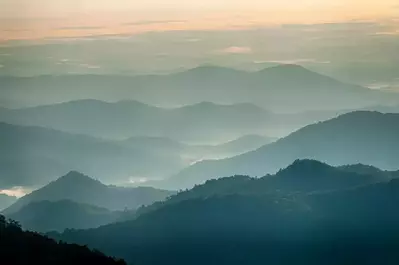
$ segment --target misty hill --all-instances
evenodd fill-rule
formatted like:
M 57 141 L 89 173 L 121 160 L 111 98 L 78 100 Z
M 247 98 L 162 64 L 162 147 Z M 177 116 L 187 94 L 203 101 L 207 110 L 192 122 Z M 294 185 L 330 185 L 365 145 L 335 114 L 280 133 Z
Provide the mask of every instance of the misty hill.
M 150 151 L 159 154 L 166 155 L 169 157 L 177 157 L 188 164 L 187 166 L 197 161 L 205 159 L 213 159 L 229 157 L 251 151 L 276 140 L 275 138 L 257 135 L 245 135 L 238 138 L 221 144 L 209 145 L 199 145 L 182 143 L 169 138 L 157 137 L 132 137 L 126 140 L 120 141 L 121 144 L 133 147 L 137 150 L 142 150 L 146 152 Z
M 98 176 L 102 181 L 123 182 L 127 183 L 130 177 L 151 178 L 158 178 L 170 174 L 174 174 L 187 165 L 179 156 L 173 156 L 169 154 L 162 154 L 155 150 L 147 150 L 122 145 L 118 142 L 104 140 L 82 135 L 78 135 L 37 127 L 29 127 L 12 125 L 0 122 L 0 144 L 1 148 L 0 155 L 0 189 L 16 186 L 35 186 L 45 184 L 54 179 L 55 176 L 64 174 L 72 169 Z
M 17 201 L 17 197 L 11 196 L 9 196 L 5 194 L 0 194 L 0 212 L 4 209 L 8 207 Z
M 41 232 L 57 231 L 61 232 L 68 228 L 71 229 L 83 229 L 94 228 L 113 222 L 119 218 L 120 214 L 119 212 L 113 212 L 107 209 L 87 204 L 78 203 L 68 200 L 61 200 L 59 201 L 37 201 L 24 206 L 18 211 L 6 216 L 9 218 L 18 221 L 24 229 L 32 231 Z
M 276 140 L 275 138 L 262 136 L 258 135 L 245 135 L 238 138 L 218 145 L 210 146 L 203 146 L 204 150 L 209 150 L 209 152 L 216 154 L 239 154 L 248 151 L 254 150 L 262 146 L 270 143 Z M 202 146 L 197 146 L 200 148 Z
M 133 146 L 132 147 L 144 150 L 150 150 L 162 153 L 178 154 L 185 151 L 189 146 L 185 144 L 178 141 L 173 140 L 169 138 L 163 137 L 138 136 L 134 136 L 120 142 L 123 145 Z
M 110 183 L 123 183 L 128 184 L 129 181 L 158 179 L 175 174 L 184 168 L 199 160 L 205 159 L 229 157 L 250 151 L 270 142 L 275 139 L 261 136 L 246 136 L 221 145 L 194 145 L 184 144 L 164 137 L 134 137 L 121 141 L 105 140 L 83 135 L 79 135 L 38 127 L 19 126 L 4 123 L 0 123 L 0 143 L 2 147 L 0 154 L 0 174 L 5 177 L 0 179 L 0 190 L 16 186 L 38 186 L 43 185 L 54 179 L 55 176 L 64 174 L 72 169 L 99 177 L 103 181 Z
M 108 265 L 117 264 L 122 265 L 127 264 L 122 260 L 118 260 L 106 256 L 98 251 L 93 251 L 86 247 L 73 244 L 59 243 L 47 237 L 33 232 L 23 231 L 15 221 L 11 220 L 6 220 L 4 216 L 0 215 L 0 248 L 1 262 L 5 264 L 35 264 L 50 265 L 54 264 L 67 265 L 71 264 L 84 265 L 89 264 Z
M 253 151 L 230 158 L 218 160 L 210 160 L 199 162 L 189 167 L 170 179 L 166 184 L 175 187 L 190 187 L 211 178 L 222 177 L 237 174 L 241 175 L 260 176 L 278 171 L 297 159 L 316 159 L 332 165 L 343 165 L 360 163 L 370 165 L 387 170 L 397 169 L 399 162 L 399 114 L 384 114 L 376 112 L 359 111 L 345 114 L 333 119 L 307 126 L 282 139 Z
M 28 104 L 40 105 L 71 100 L 90 98 L 111 101 L 118 101 L 124 99 L 133 99 L 161 106 L 175 106 L 198 103 L 204 101 L 209 101 L 227 104 L 232 104 L 242 102 L 249 102 L 275 110 L 290 111 L 294 112 L 308 110 L 331 109 L 348 109 L 364 107 L 375 104 L 398 103 L 398 94 L 379 91 L 343 83 L 323 75 L 308 70 L 298 65 L 281 65 L 274 67 L 270 67 L 255 73 L 239 71 L 221 67 L 203 66 L 179 73 L 167 75 L 126 76 L 82 75 L 50 76 L 20 77 L 1 77 L 0 82 L 5 89 L 3 95 L 8 102 L 16 102 L 17 107 L 24 106 Z M 31 93 L 45 95 L 47 97 L 38 99 Z
M 14 124 L 46 127 L 72 133 L 84 134 L 103 138 L 124 139 L 135 136 L 156 137 L 164 137 L 179 141 L 204 143 L 211 142 L 224 142 L 247 134 L 262 133 L 271 125 L 275 123 L 275 118 L 274 114 L 252 104 L 220 105 L 208 102 L 204 102 L 193 105 L 170 109 L 159 108 L 134 101 L 122 101 L 111 103 L 95 100 L 80 100 L 63 103 L 22 109 L 5 110 L 0 112 L 0 120 Z M 292 126 L 296 128 L 298 124 Z
M 105 185 L 100 182 L 78 172 L 72 171 L 47 185 L 21 198 L 15 203 L 2 212 L 7 215 L 17 212 L 25 206 L 33 202 L 44 201 L 51 201 L 70 200 L 78 203 L 82 203 L 104 208 L 111 210 L 115 210 L 134 209 L 140 206 L 150 204 L 156 201 L 163 200 L 174 193 L 174 192 L 146 187 L 129 188 Z
M 112 224 L 91 230 L 69 231 L 55 237 L 72 242 L 76 242 L 98 248 L 108 254 L 119 255 L 134 264 L 235 264 L 344 264 L 348 261 L 352 264 L 374 264 L 370 260 L 383 260 L 387 264 L 396 264 L 399 260 L 396 250 L 398 240 L 397 233 L 397 224 L 399 217 L 397 211 L 399 180 L 392 180 L 388 182 L 371 184 L 353 188 L 306 194 L 235 194 L 220 194 L 216 192 L 213 196 L 207 196 L 182 200 L 173 204 L 167 204 L 155 210 L 142 214 L 135 220 Z M 105 236 L 108 240 L 99 240 Z

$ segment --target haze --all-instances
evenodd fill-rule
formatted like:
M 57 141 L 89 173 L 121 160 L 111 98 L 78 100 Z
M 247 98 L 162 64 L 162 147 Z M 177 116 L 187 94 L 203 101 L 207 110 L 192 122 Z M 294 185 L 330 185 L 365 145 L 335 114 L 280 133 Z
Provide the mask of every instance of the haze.
M 0 262 L 11 265 L 29 264 L 166 265 L 275 265 L 398 264 L 399 230 L 399 0 L 286 0 L 274 1 L 252 0 L 132 0 L 0 0 Z

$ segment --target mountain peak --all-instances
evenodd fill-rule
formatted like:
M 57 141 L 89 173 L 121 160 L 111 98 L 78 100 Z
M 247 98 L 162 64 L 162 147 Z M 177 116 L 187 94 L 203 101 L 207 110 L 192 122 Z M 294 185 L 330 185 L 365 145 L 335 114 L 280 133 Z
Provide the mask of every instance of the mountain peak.
M 74 170 L 70 171 L 68 173 L 61 177 L 62 178 L 89 178 L 88 176 L 84 175 L 84 174 Z
M 53 105 L 79 105 L 83 104 L 88 105 L 105 105 L 110 103 L 102 100 L 94 99 L 86 98 L 88 99 L 80 99 L 72 100 L 55 104 Z M 53 106 L 51 105 L 43 105 L 46 106 Z
M 346 113 L 345 113 L 334 119 L 342 118 L 341 119 L 345 117 L 348 118 L 354 118 L 358 119 L 362 118 L 366 119 L 382 117 L 384 116 L 386 117 L 391 116 L 391 113 L 383 113 L 376 111 L 358 110 L 350 112 Z M 395 113 L 392 114 L 395 115 Z
M 203 101 L 190 105 L 183 106 L 182 108 L 199 109 L 203 109 L 208 110 L 214 108 L 227 108 L 244 110 L 259 111 L 266 111 L 266 110 L 252 103 L 247 102 L 230 104 L 222 104 L 209 101 Z
M 300 65 L 294 64 L 282 64 L 277 66 L 269 67 L 265 68 L 259 71 L 261 73 L 280 73 L 284 74 L 291 73 L 307 73 L 318 74 L 314 72 L 313 72 L 306 68 Z
M 115 104 L 126 105 L 135 105 L 143 107 L 156 107 L 151 105 L 150 105 L 146 103 L 136 100 L 130 99 L 123 99 L 125 100 L 120 100 L 116 102 L 114 102 Z
M 190 106 L 197 107 L 215 107 L 222 106 L 214 102 L 208 101 L 202 101 L 200 102 L 199 102 L 195 104 L 194 104 Z
M 277 174 L 278 175 L 295 175 L 300 174 L 311 175 L 328 172 L 332 170 L 336 170 L 335 168 L 329 165 L 319 161 L 310 159 L 297 159 L 290 165 L 284 169 L 280 170 Z
M 300 65 L 296 64 L 280 64 L 282 65 L 274 66 L 274 68 L 295 69 L 303 69 L 307 70 L 306 68 Z
M 70 172 L 54 181 L 53 184 L 64 185 L 67 187 L 67 185 L 77 186 L 78 185 L 84 186 L 93 185 L 104 185 L 99 181 L 92 178 L 77 171 L 70 171 Z
M 216 75 L 225 74 L 234 74 L 241 73 L 242 71 L 231 68 L 230 68 L 219 66 L 208 64 L 204 65 L 201 65 L 197 67 L 190 69 L 180 73 L 181 74 L 185 74 L 190 73 L 188 74 L 208 75 L 213 75 L 218 74 Z
M 359 172 L 366 172 L 366 173 L 370 172 L 375 173 L 379 173 L 383 171 L 375 166 L 358 163 L 356 164 L 352 164 L 340 166 L 339 168 L 348 171 Z
M 331 167 L 331 166 L 327 164 L 317 160 L 313 159 L 297 159 L 288 167 L 311 167 L 315 166 L 320 167 Z

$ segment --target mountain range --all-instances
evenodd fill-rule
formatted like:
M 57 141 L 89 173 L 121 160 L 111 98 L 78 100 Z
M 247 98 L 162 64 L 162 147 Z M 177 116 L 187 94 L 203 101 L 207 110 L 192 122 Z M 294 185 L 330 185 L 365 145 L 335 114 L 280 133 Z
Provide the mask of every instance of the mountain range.
M 89 98 L 117 101 L 124 99 L 134 99 L 155 105 L 172 106 L 198 103 L 202 101 L 211 101 L 226 104 L 247 102 L 276 111 L 281 110 L 294 112 L 310 110 L 359 108 L 378 103 L 398 103 L 398 94 L 373 90 L 358 86 L 344 83 L 331 78 L 308 70 L 298 65 L 281 65 L 269 68 L 256 72 L 247 72 L 226 68 L 208 65 L 199 67 L 175 74 L 165 75 L 132 76 L 76 75 L 54 76 L 12 77 L 1 77 L 3 100 L 11 105 L 3 107 L 23 107 L 29 104 L 41 105 L 70 100 Z M 33 96 L 38 94 L 47 96 L 39 98 Z
M 39 126 L 76 134 L 83 134 L 103 138 L 120 140 L 132 137 L 156 137 L 169 138 L 176 141 L 197 144 L 211 144 L 223 143 L 249 134 L 270 135 L 282 135 L 314 122 L 334 117 L 337 112 L 329 111 L 317 113 L 277 114 L 266 110 L 253 104 L 247 103 L 224 105 L 207 102 L 173 108 L 162 108 L 149 105 L 136 101 L 129 101 L 107 102 L 96 100 L 78 100 L 63 103 L 19 109 L 0 109 L 0 121 L 17 125 L 32 126 Z
M 46 184 L 50 181 L 54 180 L 54 176 L 61 175 L 72 170 L 80 171 L 90 175 L 94 175 L 103 181 L 128 185 L 131 180 L 138 182 L 142 179 L 156 179 L 175 174 L 182 169 L 197 161 L 204 159 L 227 157 L 247 152 L 275 140 L 271 138 L 253 135 L 248 135 L 221 145 L 188 145 L 164 137 L 132 137 L 126 140 L 106 140 L 88 136 L 68 133 L 40 127 L 28 126 L 22 126 L 0 123 L 0 143 L 2 147 L 0 154 L 0 175 L 4 176 L 0 180 L 0 189 L 6 189 L 16 186 L 38 186 Z
M 275 142 L 250 152 L 230 158 L 215 160 L 205 160 L 197 163 L 183 170 L 160 185 L 186 188 L 205 181 L 211 178 L 223 177 L 237 174 L 241 175 L 262 176 L 268 173 L 273 173 L 290 164 L 293 160 L 306 158 L 319 160 L 334 165 L 358 164 L 357 163 L 375 166 L 387 170 L 395 170 L 399 162 L 399 114 L 384 114 L 377 112 L 358 111 L 345 114 L 333 119 L 307 126 Z
M 2 153 L 0 157 L 1 173 L 4 177 L 0 181 L 0 187 L 5 188 L 17 186 L 43 185 L 54 179 L 55 176 L 64 174 L 72 169 L 96 176 L 103 181 L 139 185 L 144 181 L 146 184 L 171 189 L 191 187 L 210 178 L 229 176 L 234 174 L 260 176 L 277 171 L 297 159 L 307 158 L 320 160 L 333 165 L 340 165 L 361 163 L 389 170 L 395 169 L 398 161 L 399 114 L 395 114 L 364 111 L 356 111 L 325 121 L 306 126 L 287 136 L 274 142 L 268 137 L 248 135 L 221 145 L 190 145 L 167 138 L 142 136 L 132 137 L 126 140 L 105 140 L 87 136 L 67 133 L 45 128 L 21 126 L 0 123 Z M 22 162 L 24 167 L 19 167 Z
M 105 185 L 99 181 L 91 178 L 78 172 L 72 171 L 67 174 L 39 189 L 18 199 L 15 203 L 2 212 L 8 216 L 19 211 L 24 207 L 34 202 L 48 201 L 52 202 L 68 200 L 78 203 L 85 204 L 107 209 L 113 211 L 128 209 L 134 209 L 143 205 L 147 205 L 159 200 L 163 200 L 174 193 L 173 191 L 162 190 L 146 187 L 129 188 L 125 187 L 109 186 Z
M 399 219 L 396 209 L 398 198 L 399 180 L 389 177 L 397 173 L 378 170 L 379 175 L 368 174 L 376 170 L 364 165 L 353 165 L 336 168 L 315 160 L 298 160 L 275 175 L 266 176 L 260 179 L 243 176 L 238 176 L 209 181 L 190 190 L 179 193 L 163 202 L 139 209 L 135 219 L 116 223 L 89 230 L 68 230 L 61 234 L 51 233 L 52 237 L 97 248 L 109 255 L 115 255 L 123 258 L 131 264 L 260 264 L 341 264 L 347 262 L 354 264 L 375 264 L 369 261 L 382 260 L 387 264 L 395 264 L 397 260 L 397 223 Z
M 175 195 L 171 192 L 166 196 L 154 194 L 145 195 L 143 190 L 125 188 L 117 190 L 113 187 L 106 186 L 88 177 L 76 172 L 72 172 L 47 186 L 22 198 L 3 213 L 9 218 L 18 221 L 24 229 L 41 232 L 57 231 L 61 232 L 67 229 L 83 229 L 94 228 L 111 223 L 135 219 L 140 216 L 157 210 L 169 205 L 176 204 L 188 200 L 207 198 L 218 196 L 243 195 L 255 195 L 286 194 L 324 192 L 343 190 L 376 183 L 386 182 L 399 177 L 399 171 L 383 171 L 377 168 L 360 164 L 335 167 L 313 160 L 297 160 L 288 167 L 273 175 L 267 175 L 261 178 L 252 178 L 248 176 L 237 176 L 208 181 L 203 185 L 199 185 L 190 190 L 180 192 Z M 123 194 L 129 191 L 130 195 Z M 107 207 L 113 211 L 101 207 Z
M 72 170 L 76 170 L 92 175 L 96 175 L 103 181 L 123 182 L 127 183 L 130 177 L 145 177 L 154 178 L 177 172 L 186 165 L 179 157 L 168 156 L 144 150 L 122 145 L 118 142 L 109 141 L 82 135 L 71 134 L 39 127 L 29 127 L 0 123 L 0 145 L 2 146 L 0 154 L 0 188 L 5 189 L 16 186 L 38 186 L 46 184 L 57 176 L 64 174 Z M 154 163 L 158 167 L 153 167 Z
M 155 210 L 168 204 L 172 204 L 187 200 L 193 199 L 208 198 L 216 196 L 235 195 L 272 194 L 271 193 L 285 194 L 292 193 L 300 193 L 323 192 L 348 189 L 375 183 L 386 182 L 392 179 L 399 178 L 399 171 L 386 171 L 370 166 L 361 164 L 349 165 L 334 167 L 318 161 L 305 159 L 306 160 L 297 160 L 287 167 L 272 175 L 269 174 L 259 178 L 242 175 L 236 175 L 232 177 L 226 177 L 208 180 L 202 185 L 196 185 L 191 189 L 180 192 L 172 196 L 165 201 L 156 202 L 151 205 L 141 207 L 130 215 L 124 216 L 131 219 L 144 213 Z

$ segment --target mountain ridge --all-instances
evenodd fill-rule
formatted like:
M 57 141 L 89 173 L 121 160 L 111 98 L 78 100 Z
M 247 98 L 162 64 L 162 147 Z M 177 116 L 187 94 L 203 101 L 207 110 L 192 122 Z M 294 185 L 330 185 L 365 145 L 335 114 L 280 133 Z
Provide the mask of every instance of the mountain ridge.
M 0 123 L 0 143 L 2 147 L 0 159 L 0 172 L 4 177 L 0 179 L 0 189 L 6 189 L 16 186 L 29 186 L 45 184 L 56 176 L 67 173 L 72 169 L 99 177 L 103 181 L 109 181 L 111 177 L 114 182 L 128 182 L 131 176 L 140 176 L 148 178 L 155 178 L 165 174 L 172 174 L 187 164 L 178 157 L 169 157 L 151 150 L 139 149 L 132 146 L 122 145 L 116 141 L 106 140 L 86 135 L 73 134 L 43 127 L 14 125 L 6 123 Z M 154 168 L 150 162 L 157 163 L 158 167 Z M 24 168 L 19 167 L 23 164 Z
M 165 264 L 165 248 L 174 261 L 166 264 L 202 264 L 208 260 L 208 264 L 226 263 L 231 264 L 258 264 L 267 262 L 271 264 L 296 264 L 341 264 L 349 260 L 366 264 L 368 260 L 384 260 L 393 265 L 397 259 L 396 251 L 397 241 L 397 223 L 399 219 L 396 209 L 398 199 L 399 179 L 393 179 L 388 181 L 348 187 L 341 186 L 339 189 L 300 193 L 274 192 L 270 194 L 246 191 L 249 183 L 252 189 L 259 187 L 257 179 L 243 176 L 209 181 L 205 184 L 175 195 L 184 197 L 172 203 L 164 203 L 157 208 L 147 211 L 141 210 L 141 214 L 134 219 L 104 226 L 90 230 L 70 231 L 52 236 L 70 242 L 76 242 L 98 248 L 108 254 L 118 254 L 129 262 L 159 264 Z M 301 175 L 301 170 L 313 165 L 317 171 L 333 167 L 320 162 L 309 160 L 297 160 L 288 170 Z M 347 174 L 364 178 L 365 175 L 333 168 L 333 171 L 344 174 L 336 176 L 343 180 Z M 105 235 L 106 241 L 98 240 Z M 308 171 L 318 178 L 316 172 Z M 347 251 L 344 256 L 340 255 L 343 250 Z M 222 186 L 227 182 L 231 184 Z M 171 198 L 165 202 L 175 199 Z
M 140 215 L 166 205 L 186 200 L 192 199 L 207 198 L 215 196 L 234 195 L 253 195 L 303 193 L 324 192 L 349 189 L 376 183 L 389 181 L 394 178 L 399 178 L 399 172 L 380 171 L 377 175 L 372 172 L 363 173 L 353 169 L 351 165 L 343 167 L 334 167 L 320 161 L 308 159 L 297 159 L 285 168 L 280 170 L 274 174 L 268 174 L 261 177 L 252 177 L 244 175 L 233 175 L 225 177 L 209 179 L 205 183 L 196 185 L 191 189 L 185 190 L 171 196 L 165 201 L 156 202 L 146 207 L 142 207 L 135 212 L 133 216 Z M 357 165 L 352 166 L 357 167 Z
M 200 183 L 209 178 L 221 177 L 235 174 L 257 176 L 275 172 L 286 166 L 292 161 L 306 158 L 319 160 L 334 165 L 341 165 L 362 163 L 393 171 L 398 163 L 395 146 L 399 145 L 399 114 L 384 114 L 376 112 L 358 111 L 342 115 L 336 118 L 306 126 L 275 142 L 253 151 L 230 158 L 217 160 L 208 160 L 197 163 L 183 170 L 175 176 L 169 179 L 171 185 L 180 185 L 184 188 Z
M 79 203 L 83 203 L 113 210 L 133 209 L 145 204 L 149 204 L 155 201 L 164 199 L 175 193 L 171 191 L 159 190 L 149 187 L 143 187 L 131 188 L 112 186 L 108 186 L 77 171 L 72 171 L 67 174 L 39 189 L 19 199 L 12 205 L 2 212 L 7 215 L 16 212 L 24 206 L 30 203 L 44 200 L 49 201 L 70 200 Z
M 179 141 L 197 141 L 206 140 L 210 141 L 223 137 L 222 131 L 230 133 L 230 138 L 234 138 L 257 131 L 261 131 L 274 121 L 276 115 L 264 109 L 249 103 L 225 104 L 218 104 L 210 102 L 205 102 L 174 108 L 165 108 L 157 107 L 136 101 L 129 100 L 113 102 L 107 102 L 99 100 L 75 100 L 56 104 L 4 111 L 0 113 L 0 121 L 25 126 L 38 126 L 50 128 L 70 133 L 91 135 L 95 137 L 113 139 L 123 139 L 135 136 L 167 137 Z
M 17 98 L 12 94 L 4 95 L 10 98 L 10 102 L 21 102 L 20 107 L 25 102 L 30 102 L 34 105 L 57 102 L 61 99 L 65 100 L 80 99 L 84 95 L 90 95 L 94 98 L 115 101 L 123 99 L 134 99 L 154 105 L 173 106 L 197 103 L 203 101 L 213 101 L 231 104 L 244 101 L 267 107 L 274 111 L 283 109 L 293 112 L 322 109 L 327 110 L 339 110 L 351 108 L 359 108 L 378 103 L 384 104 L 397 102 L 398 94 L 373 90 L 353 85 L 347 84 L 297 66 L 286 66 L 282 65 L 265 69 L 255 73 L 229 69 L 208 67 L 185 71 L 179 74 L 138 76 L 103 76 L 99 75 L 47 77 L 17 78 L 5 78 L 3 83 L 12 89 L 27 92 L 22 96 Z M 39 100 L 33 102 L 28 100 L 29 92 L 28 87 L 37 92 L 40 91 L 48 95 L 47 101 Z M 106 89 L 110 87 L 114 88 L 111 93 Z M 291 94 L 287 91 L 301 92 Z M 68 88 L 68 95 L 63 91 Z M 282 78 L 288 75 L 292 78 Z

